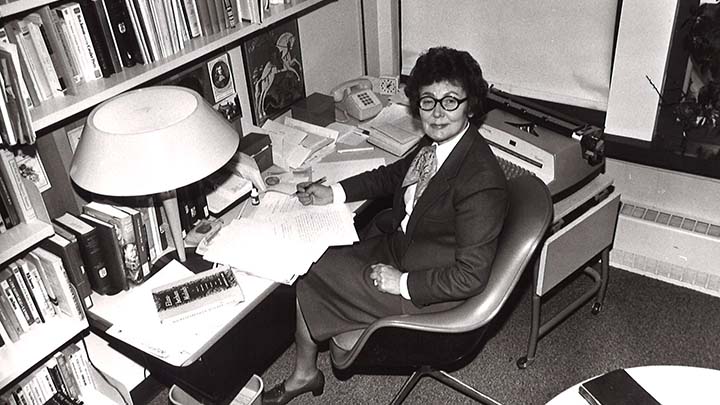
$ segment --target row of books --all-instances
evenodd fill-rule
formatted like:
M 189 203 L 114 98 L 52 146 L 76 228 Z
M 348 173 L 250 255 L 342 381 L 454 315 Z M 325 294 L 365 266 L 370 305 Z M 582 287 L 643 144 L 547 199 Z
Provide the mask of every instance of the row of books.
M 93 291 L 105 295 L 111 295 L 141 283 L 150 276 L 151 265 L 155 260 L 174 247 L 166 214 L 163 207 L 148 199 L 144 205 L 123 206 L 102 202 L 93 201 L 82 207 L 82 213 L 78 215 L 66 213 L 52 221 L 56 233 L 46 241 L 71 245 L 63 249 L 77 251 L 69 256 L 75 256 L 73 269 L 84 268 L 78 272 L 78 277 L 88 281 L 78 280 L 80 298 L 88 298 Z M 179 189 L 180 216 L 183 233 L 187 234 L 195 223 L 209 216 L 206 199 L 203 193 L 192 191 L 201 186 L 197 185 Z
M 36 247 L 25 256 L 5 265 L 0 271 L 0 338 L 1 346 L 10 345 L 20 340 L 24 335 L 50 321 L 57 316 L 66 316 L 76 319 L 84 320 L 84 311 L 80 300 L 76 294 L 70 276 L 62 259 L 52 252 L 53 248 L 48 246 L 53 242 L 49 242 L 40 247 Z
M 7 390 L 4 394 L 0 395 L 0 404 L 15 405 L 28 405 L 59 404 L 68 405 L 88 403 L 98 395 L 92 366 L 86 352 L 76 344 L 71 344 L 55 354 L 46 362 L 39 367 L 35 371 Z
M 9 43 L 5 34 L 4 29 L 0 28 L 0 144 L 13 145 L 20 143 L 34 143 L 35 135 L 29 110 L 32 104 L 21 70 L 21 65 L 18 51 L 15 44 Z
M 37 216 L 24 181 L 19 164 L 13 151 L 0 147 L 0 234 L 21 223 L 35 220 Z

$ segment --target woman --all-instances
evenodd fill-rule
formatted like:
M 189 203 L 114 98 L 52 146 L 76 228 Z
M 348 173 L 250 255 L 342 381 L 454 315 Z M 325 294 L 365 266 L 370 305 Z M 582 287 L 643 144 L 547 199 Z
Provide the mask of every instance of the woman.
M 392 164 L 349 178 L 329 187 L 317 184 L 299 183 L 297 196 L 304 205 L 333 203 L 393 196 L 393 232 L 367 239 L 347 247 L 330 248 L 297 285 L 296 364 L 290 377 L 263 395 L 263 404 L 283 404 L 308 391 L 320 396 L 324 387 L 324 376 L 317 366 L 317 343 L 347 331 L 362 329 L 377 319 L 390 315 L 438 311 L 458 305 L 464 299 L 482 291 L 486 284 L 507 207 L 504 175 L 490 149 L 469 119 L 484 115 L 488 88 L 479 65 L 467 52 L 440 47 L 430 49 L 418 58 L 405 88 L 412 114 L 420 119 L 425 135 L 414 153 Z

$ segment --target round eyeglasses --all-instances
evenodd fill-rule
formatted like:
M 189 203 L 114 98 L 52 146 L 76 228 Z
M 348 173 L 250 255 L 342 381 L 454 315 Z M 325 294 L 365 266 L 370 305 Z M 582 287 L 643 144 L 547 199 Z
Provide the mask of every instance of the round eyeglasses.
M 435 107 L 438 102 L 444 110 L 449 112 L 454 111 L 464 102 L 467 101 L 467 98 L 459 99 L 453 96 L 445 96 L 441 99 L 437 99 L 431 96 L 424 96 L 419 99 L 418 105 L 420 109 L 424 111 L 432 111 Z

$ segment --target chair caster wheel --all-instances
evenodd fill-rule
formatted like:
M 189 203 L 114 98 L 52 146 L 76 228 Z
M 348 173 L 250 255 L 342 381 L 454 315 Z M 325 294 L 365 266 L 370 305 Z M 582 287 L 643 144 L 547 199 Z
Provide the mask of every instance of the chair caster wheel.
M 534 359 L 529 359 L 525 356 L 523 356 L 516 361 L 516 364 L 519 369 L 525 369 L 529 366 L 534 362 Z
M 591 312 L 593 315 L 597 315 L 601 310 L 602 309 L 602 305 L 600 302 L 596 302 L 592 305 Z

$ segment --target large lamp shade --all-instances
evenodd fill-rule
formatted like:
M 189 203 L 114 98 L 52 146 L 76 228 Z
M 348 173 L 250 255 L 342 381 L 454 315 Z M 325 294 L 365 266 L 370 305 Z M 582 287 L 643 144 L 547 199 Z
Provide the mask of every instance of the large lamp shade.
M 89 114 L 71 164 L 70 177 L 80 187 L 92 193 L 118 197 L 147 195 L 161 193 L 161 198 L 166 209 L 177 211 L 176 189 L 205 178 L 225 165 L 235 153 L 239 143 L 239 136 L 232 126 L 196 92 L 190 89 L 174 86 L 156 86 L 126 92 L 108 100 L 99 105 Z M 184 261 L 184 250 L 181 240 L 174 238 L 179 257 Z M 176 216 L 171 211 L 168 216 Z

